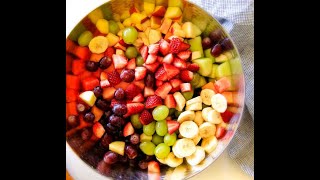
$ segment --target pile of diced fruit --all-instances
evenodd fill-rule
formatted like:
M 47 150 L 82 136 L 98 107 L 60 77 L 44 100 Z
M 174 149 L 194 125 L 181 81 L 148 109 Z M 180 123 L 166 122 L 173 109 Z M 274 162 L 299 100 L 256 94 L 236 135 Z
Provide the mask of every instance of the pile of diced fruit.
M 78 148 L 77 152 L 85 159 L 86 153 L 95 152 L 98 158 L 93 164 L 100 170 L 111 164 L 123 164 L 159 173 L 162 166 L 176 167 L 182 164 L 184 158 L 189 165 L 197 165 L 205 158 L 206 154 L 214 151 L 219 140 L 225 136 L 227 125 L 234 113 L 234 109 L 228 106 L 236 104 L 236 93 L 233 86 L 229 61 L 233 58 L 233 46 L 229 38 L 225 36 L 220 29 L 215 29 L 206 38 L 198 27 L 191 22 L 183 22 L 183 0 L 157 1 L 144 1 L 142 9 L 131 7 L 129 11 L 122 14 L 112 14 L 102 6 L 92 12 L 77 25 L 78 30 L 71 33 L 66 42 L 66 113 L 67 139 L 72 147 Z

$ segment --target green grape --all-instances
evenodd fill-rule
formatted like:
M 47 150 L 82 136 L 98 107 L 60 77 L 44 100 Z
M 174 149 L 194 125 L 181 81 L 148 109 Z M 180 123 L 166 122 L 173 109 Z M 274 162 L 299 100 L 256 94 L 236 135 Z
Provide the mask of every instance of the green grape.
M 109 32 L 113 34 L 117 35 L 117 34 L 119 31 L 120 30 L 118 25 L 115 21 L 111 20 L 109 22 Z
M 154 150 L 154 153 L 156 157 L 162 159 L 167 157 L 170 152 L 170 147 L 164 143 L 161 143 L 157 145 Z
M 157 145 L 164 142 L 164 140 L 163 136 L 159 136 L 158 134 L 154 134 L 152 137 L 152 142 L 156 145 Z
M 158 121 L 163 120 L 169 115 L 169 111 L 168 107 L 164 105 L 159 105 L 161 106 L 157 106 L 152 112 L 153 118 Z
M 152 122 L 147 125 L 143 125 L 143 132 L 147 135 L 151 136 L 155 133 L 156 127 L 155 129 L 156 123 L 154 120 L 153 122 Z
M 81 46 L 88 46 L 90 42 L 93 38 L 93 34 L 89 31 L 83 31 L 85 32 L 81 33 L 78 39 L 78 44 Z
M 169 110 L 169 114 L 170 116 L 174 114 L 176 110 L 175 108 L 170 108 Z
M 156 132 L 159 136 L 163 136 L 167 134 L 168 130 L 167 124 L 165 120 L 160 121 L 156 122 L 156 128 L 155 126 Z
M 168 145 L 169 146 L 175 145 L 174 144 L 176 141 L 177 137 L 176 133 L 172 133 L 171 136 L 168 132 L 164 137 L 164 143 Z
M 182 92 L 182 94 L 186 100 L 188 100 L 192 99 L 192 98 L 194 94 L 194 90 L 192 89 L 191 91 L 187 92 Z
M 156 147 L 155 144 L 151 143 L 153 142 L 147 141 L 145 141 L 141 143 L 140 144 L 139 146 L 143 153 L 147 155 L 154 155 L 155 147 Z
M 144 64 L 144 60 L 140 54 L 138 57 L 137 55 L 136 62 L 137 67 L 138 66 L 142 66 Z
M 182 112 L 183 111 L 175 111 L 175 117 L 178 118 L 179 116 Z
M 131 46 L 127 48 L 125 52 L 126 57 L 129 59 L 131 59 L 137 57 L 138 53 L 137 49 L 133 46 Z
M 135 28 L 130 26 L 131 27 L 127 27 L 123 30 L 122 35 L 122 37 L 125 43 L 128 44 L 133 44 L 137 38 L 138 37 L 138 33 L 136 29 Z
M 133 114 L 135 115 L 131 115 L 130 120 L 131 118 L 131 122 L 134 128 L 138 129 L 142 128 L 142 125 L 139 119 L 139 114 Z

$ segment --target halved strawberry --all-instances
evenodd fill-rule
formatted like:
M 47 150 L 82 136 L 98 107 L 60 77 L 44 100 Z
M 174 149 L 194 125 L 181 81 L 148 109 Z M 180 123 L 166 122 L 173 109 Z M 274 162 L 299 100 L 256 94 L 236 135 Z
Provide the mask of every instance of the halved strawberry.
M 124 127 L 123 132 L 123 136 L 126 137 L 133 134 L 134 132 L 134 128 L 131 123 L 132 122 L 128 122 Z
M 221 113 L 220 113 L 222 118 L 225 123 L 229 123 L 229 122 L 233 116 L 233 113 L 231 111 L 227 110 L 225 112 Z
M 182 42 L 179 48 L 180 52 L 183 51 L 185 51 L 189 49 L 190 48 L 190 44 Z
M 140 93 L 141 93 L 142 89 L 141 89 L 137 86 L 134 84 L 130 84 L 125 91 L 126 93 L 127 100 L 128 99 L 132 99 L 137 95 Z
M 193 72 L 192 72 L 188 70 L 182 70 L 180 74 L 180 79 L 184 82 L 190 82 L 193 78 Z
M 192 88 L 190 83 L 184 83 L 180 84 L 181 93 L 182 92 L 188 92 L 192 91 Z
M 173 65 L 179 69 L 182 70 L 187 68 L 187 66 L 186 61 L 183 60 L 178 58 L 174 58 Z
M 117 71 L 113 71 L 111 72 L 107 72 L 108 79 L 112 87 L 113 86 L 114 86 L 120 83 L 121 81 L 120 75 Z
M 168 133 L 171 134 L 178 130 L 180 125 L 180 123 L 174 120 L 166 120 L 168 129 Z
M 100 80 L 100 84 L 101 88 L 109 87 L 110 86 L 110 82 L 106 79 L 101 81 Z
M 156 85 L 157 87 L 161 86 L 164 82 L 160 80 L 156 80 Z
M 180 71 L 179 70 L 179 69 L 174 66 L 169 64 L 163 63 L 164 70 L 166 71 L 168 80 L 172 79 L 173 78 L 177 75 L 178 75 Z
M 226 129 L 225 128 L 218 125 L 216 131 L 215 135 L 217 139 L 219 139 L 223 138 L 226 133 Z
M 167 55 L 163 58 L 162 62 L 164 63 L 171 64 L 173 61 L 173 54 L 171 53 Z
M 153 121 L 153 117 L 149 111 L 145 109 L 145 110 L 142 111 L 139 117 L 139 119 L 141 123 L 141 124 L 146 125 L 147 125 Z
M 146 97 L 153 96 L 155 93 L 153 89 L 154 88 L 146 87 L 144 89 L 144 97 Z
M 180 84 L 183 82 L 179 79 L 171 79 L 170 82 L 173 88 L 175 88 L 179 87 L 180 89 Z
M 127 58 L 121 55 L 113 54 L 112 56 L 113 62 L 115 69 L 121 69 L 125 67 L 126 67 L 126 66 L 128 62 Z
M 160 167 L 158 162 L 154 161 L 150 161 L 149 163 L 148 161 L 148 172 L 156 173 L 160 173 Z
M 160 66 L 156 72 L 155 73 L 155 77 L 157 80 L 166 81 L 168 80 L 167 74 L 163 66 Z
M 154 64 L 152 63 L 156 62 L 157 58 L 157 56 L 153 54 L 149 54 L 145 62 L 145 64 Z
M 104 135 L 105 131 L 105 130 L 102 124 L 98 122 L 97 122 L 93 125 L 92 129 L 93 127 L 93 133 L 96 137 L 100 138 Z
M 146 75 L 147 69 L 144 67 L 136 67 L 135 70 L 135 80 L 138 81 L 144 79 L 144 78 Z
M 139 93 L 138 95 L 133 98 L 132 102 L 141 103 L 139 102 L 144 102 L 144 95 L 143 97 L 142 93 Z
M 170 50 L 169 51 L 170 53 L 174 53 L 176 54 L 180 52 L 181 50 L 180 51 L 180 47 L 182 43 L 182 41 L 178 38 L 172 38 L 170 43 L 169 46 Z
M 159 44 L 153 44 L 149 45 L 148 49 L 149 47 L 148 53 L 150 54 L 154 54 L 155 56 L 158 52 L 160 48 Z
M 170 90 L 170 93 L 174 93 L 180 91 L 180 85 L 179 87 L 173 88 Z
M 133 58 L 132 59 L 128 61 L 126 68 L 127 69 L 135 69 L 136 67 L 136 60 L 137 59 Z
M 220 93 L 224 92 L 226 90 L 231 87 L 231 83 L 229 79 L 227 78 L 229 77 L 224 77 L 220 79 L 214 83 L 214 86 L 217 92 Z
M 127 112 L 124 116 L 124 117 L 128 117 L 134 114 L 136 114 L 142 112 L 144 109 L 144 104 L 140 103 L 128 103 L 126 104 L 127 108 Z
M 147 68 L 150 72 L 154 73 L 157 69 L 160 64 L 157 60 L 156 62 L 155 62 L 152 64 L 145 64 L 144 62 L 143 66 Z
M 176 102 L 172 94 L 168 94 L 165 99 L 164 102 L 165 105 L 169 108 L 175 108 L 176 106 Z
M 115 48 L 113 47 L 108 47 L 105 52 L 104 54 L 106 54 L 104 55 L 110 58 L 112 58 L 112 55 L 115 54 Z
M 199 65 L 195 63 L 191 63 L 193 64 L 189 64 L 187 68 L 189 71 L 196 72 L 200 69 Z
M 169 82 L 165 82 L 163 85 L 159 86 L 155 92 L 155 95 L 159 96 L 163 99 L 165 99 L 167 95 L 170 91 L 172 88 L 171 84 Z
M 145 86 L 144 81 L 145 80 L 140 80 L 138 81 L 133 81 L 133 84 L 137 86 L 142 90 L 143 90 Z
M 82 87 L 83 91 L 90 91 L 94 89 L 96 87 L 100 85 L 100 83 L 98 79 L 98 78 L 92 76 L 90 77 L 84 78 L 82 81 Z
M 182 51 L 177 54 L 178 57 L 183 60 L 187 60 L 190 56 L 192 52 L 189 50 L 185 50 L 187 51 Z
M 159 47 L 160 51 L 164 56 L 168 54 L 170 49 L 169 46 L 169 44 L 166 40 L 162 39 L 159 41 Z
M 160 97 L 156 95 L 154 95 L 147 97 L 147 98 L 145 102 L 145 107 L 146 109 L 150 109 L 163 104 L 162 101 L 161 97 Z
M 139 49 L 141 55 L 144 60 L 145 61 L 146 61 L 148 54 L 148 46 L 145 45 L 141 47 L 140 50 Z
M 164 58 L 165 57 L 159 56 L 157 56 L 157 61 L 160 63 L 162 63 Z

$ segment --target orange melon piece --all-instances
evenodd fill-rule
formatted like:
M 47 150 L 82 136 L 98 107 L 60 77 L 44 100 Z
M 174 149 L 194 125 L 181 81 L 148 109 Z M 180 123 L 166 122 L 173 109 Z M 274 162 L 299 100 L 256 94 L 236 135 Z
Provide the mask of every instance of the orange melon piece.
M 100 60 L 104 55 L 104 53 L 96 54 L 98 53 L 92 53 L 90 59 L 90 60 L 95 62 L 99 62 Z
M 108 88 L 103 88 L 103 95 L 102 93 L 103 99 L 109 100 L 113 100 L 112 99 L 114 96 L 114 92 L 117 90 L 113 87 L 106 87 Z
M 103 114 L 103 111 L 94 105 L 91 110 L 91 111 L 95 116 L 94 122 L 99 121 Z
M 214 85 L 214 83 L 212 82 L 210 82 L 208 83 L 203 86 L 202 85 L 202 89 L 210 89 L 215 90 Z
M 118 88 L 122 88 L 123 90 L 127 90 L 125 89 L 131 84 L 123 81 L 121 82 L 115 86 L 113 87 L 117 89 Z

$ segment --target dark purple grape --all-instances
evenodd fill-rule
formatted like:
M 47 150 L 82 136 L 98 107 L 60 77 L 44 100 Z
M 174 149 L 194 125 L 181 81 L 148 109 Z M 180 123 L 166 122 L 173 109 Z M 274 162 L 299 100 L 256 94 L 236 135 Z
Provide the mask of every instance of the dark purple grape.
M 203 49 L 207 49 L 212 47 L 212 42 L 210 38 L 209 37 L 205 37 L 204 39 L 203 37 L 202 44 Z
M 114 126 L 119 127 L 123 126 L 125 124 L 125 120 L 123 118 L 113 114 L 113 115 L 110 116 L 109 119 L 110 124 Z
M 112 62 L 111 58 L 110 58 L 106 56 L 105 56 L 101 58 L 99 62 L 99 67 L 102 69 L 107 69 L 112 63 Z
M 111 151 L 109 151 L 106 153 L 105 154 L 103 159 L 105 163 L 109 164 L 113 164 L 117 162 L 118 160 L 118 155 L 115 153 Z
M 106 132 L 109 134 L 114 134 L 117 130 L 118 129 L 109 122 L 106 126 Z
M 98 163 L 98 164 L 96 168 L 98 172 L 100 172 L 102 174 L 109 176 L 111 172 L 111 166 L 106 163 L 102 160 Z
M 129 83 L 133 81 L 135 78 L 135 70 L 131 69 L 126 69 L 122 71 L 120 75 L 121 80 Z
M 109 121 L 109 117 L 110 117 L 112 113 L 111 110 L 109 110 L 104 113 L 105 117 L 107 120 L 108 121 Z
M 146 155 L 145 160 L 149 162 L 150 161 L 155 160 L 155 156 Z
M 226 38 L 222 40 L 221 45 L 223 50 L 226 50 L 224 51 L 230 50 L 234 48 L 232 43 L 230 39 L 231 38 Z
M 102 96 L 103 90 L 100 86 L 98 86 L 93 89 L 94 95 L 98 98 Z
M 109 105 L 107 101 L 103 99 L 97 99 L 97 101 L 95 103 L 96 106 L 100 109 L 104 111 L 107 111 L 108 110 L 110 105 Z
M 84 115 L 84 119 L 86 122 L 90 122 L 89 123 L 94 121 L 95 117 L 95 116 L 92 112 L 88 112 Z
M 84 128 L 81 133 L 81 136 L 84 141 L 89 140 L 91 138 L 92 134 L 92 133 L 91 129 L 87 128 Z
M 102 137 L 101 141 L 101 145 L 105 147 L 106 148 L 108 148 L 110 143 L 114 140 L 113 139 L 112 136 L 107 133 Z
M 71 128 L 77 127 L 79 124 L 80 123 L 78 117 L 74 115 L 70 115 L 67 120 L 67 121 Z
M 82 113 L 86 111 L 86 106 L 84 104 L 80 103 L 78 103 L 77 106 L 77 111 L 80 113 Z
M 130 138 L 130 142 L 135 145 L 139 143 L 140 142 L 140 138 L 139 134 L 135 133 L 131 135 Z
M 113 113 L 119 116 L 122 116 L 127 113 L 127 108 L 125 104 L 115 104 L 112 109 Z
M 124 90 L 122 88 L 118 88 L 115 92 L 114 95 L 115 99 L 120 100 L 121 100 L 125 99 L 126 95 Z
M 97 71 L 99 67 L 97 62 L 91 61 L 87 61 L 86 64 L 86 69 L 91 72 L 93 72 Z
M 217 29 L 213 31 L 209 34 L 209 38 L 213 41 L 211 42 L 216 43 L 218 42 L 222 39 L 223 33 L 221 29 Z
M 216 44 L 216 46 L 215 44 L 211 50 L 211 55 L 215 57 L 218 57 L 222 52 L 222 48 L 220 44 Z
M 136 158 L 138 154 L 137 151 L 135 147 L 130 145 L 127 145 L 125 149 L 125 153 L 128 157 L 130 159 L 135 159 Z
M 154 76 L 150 74 L 147 74 L 146 78 L 145 79 L 145 83 L 146 87 L 148 87 L 152 88 L 154 86 L 155 80 Z
M 143 170 L 148 168 L 148 162 L 144 160 L 140 160 L 142 161 L 139 161 L 138 166 L 139 164 L 139 167 Z
M 119 162 L 123 163 L 127 163 L 128 162 L 128 158 L 125 154 L 124 156 L 119 156 Z

